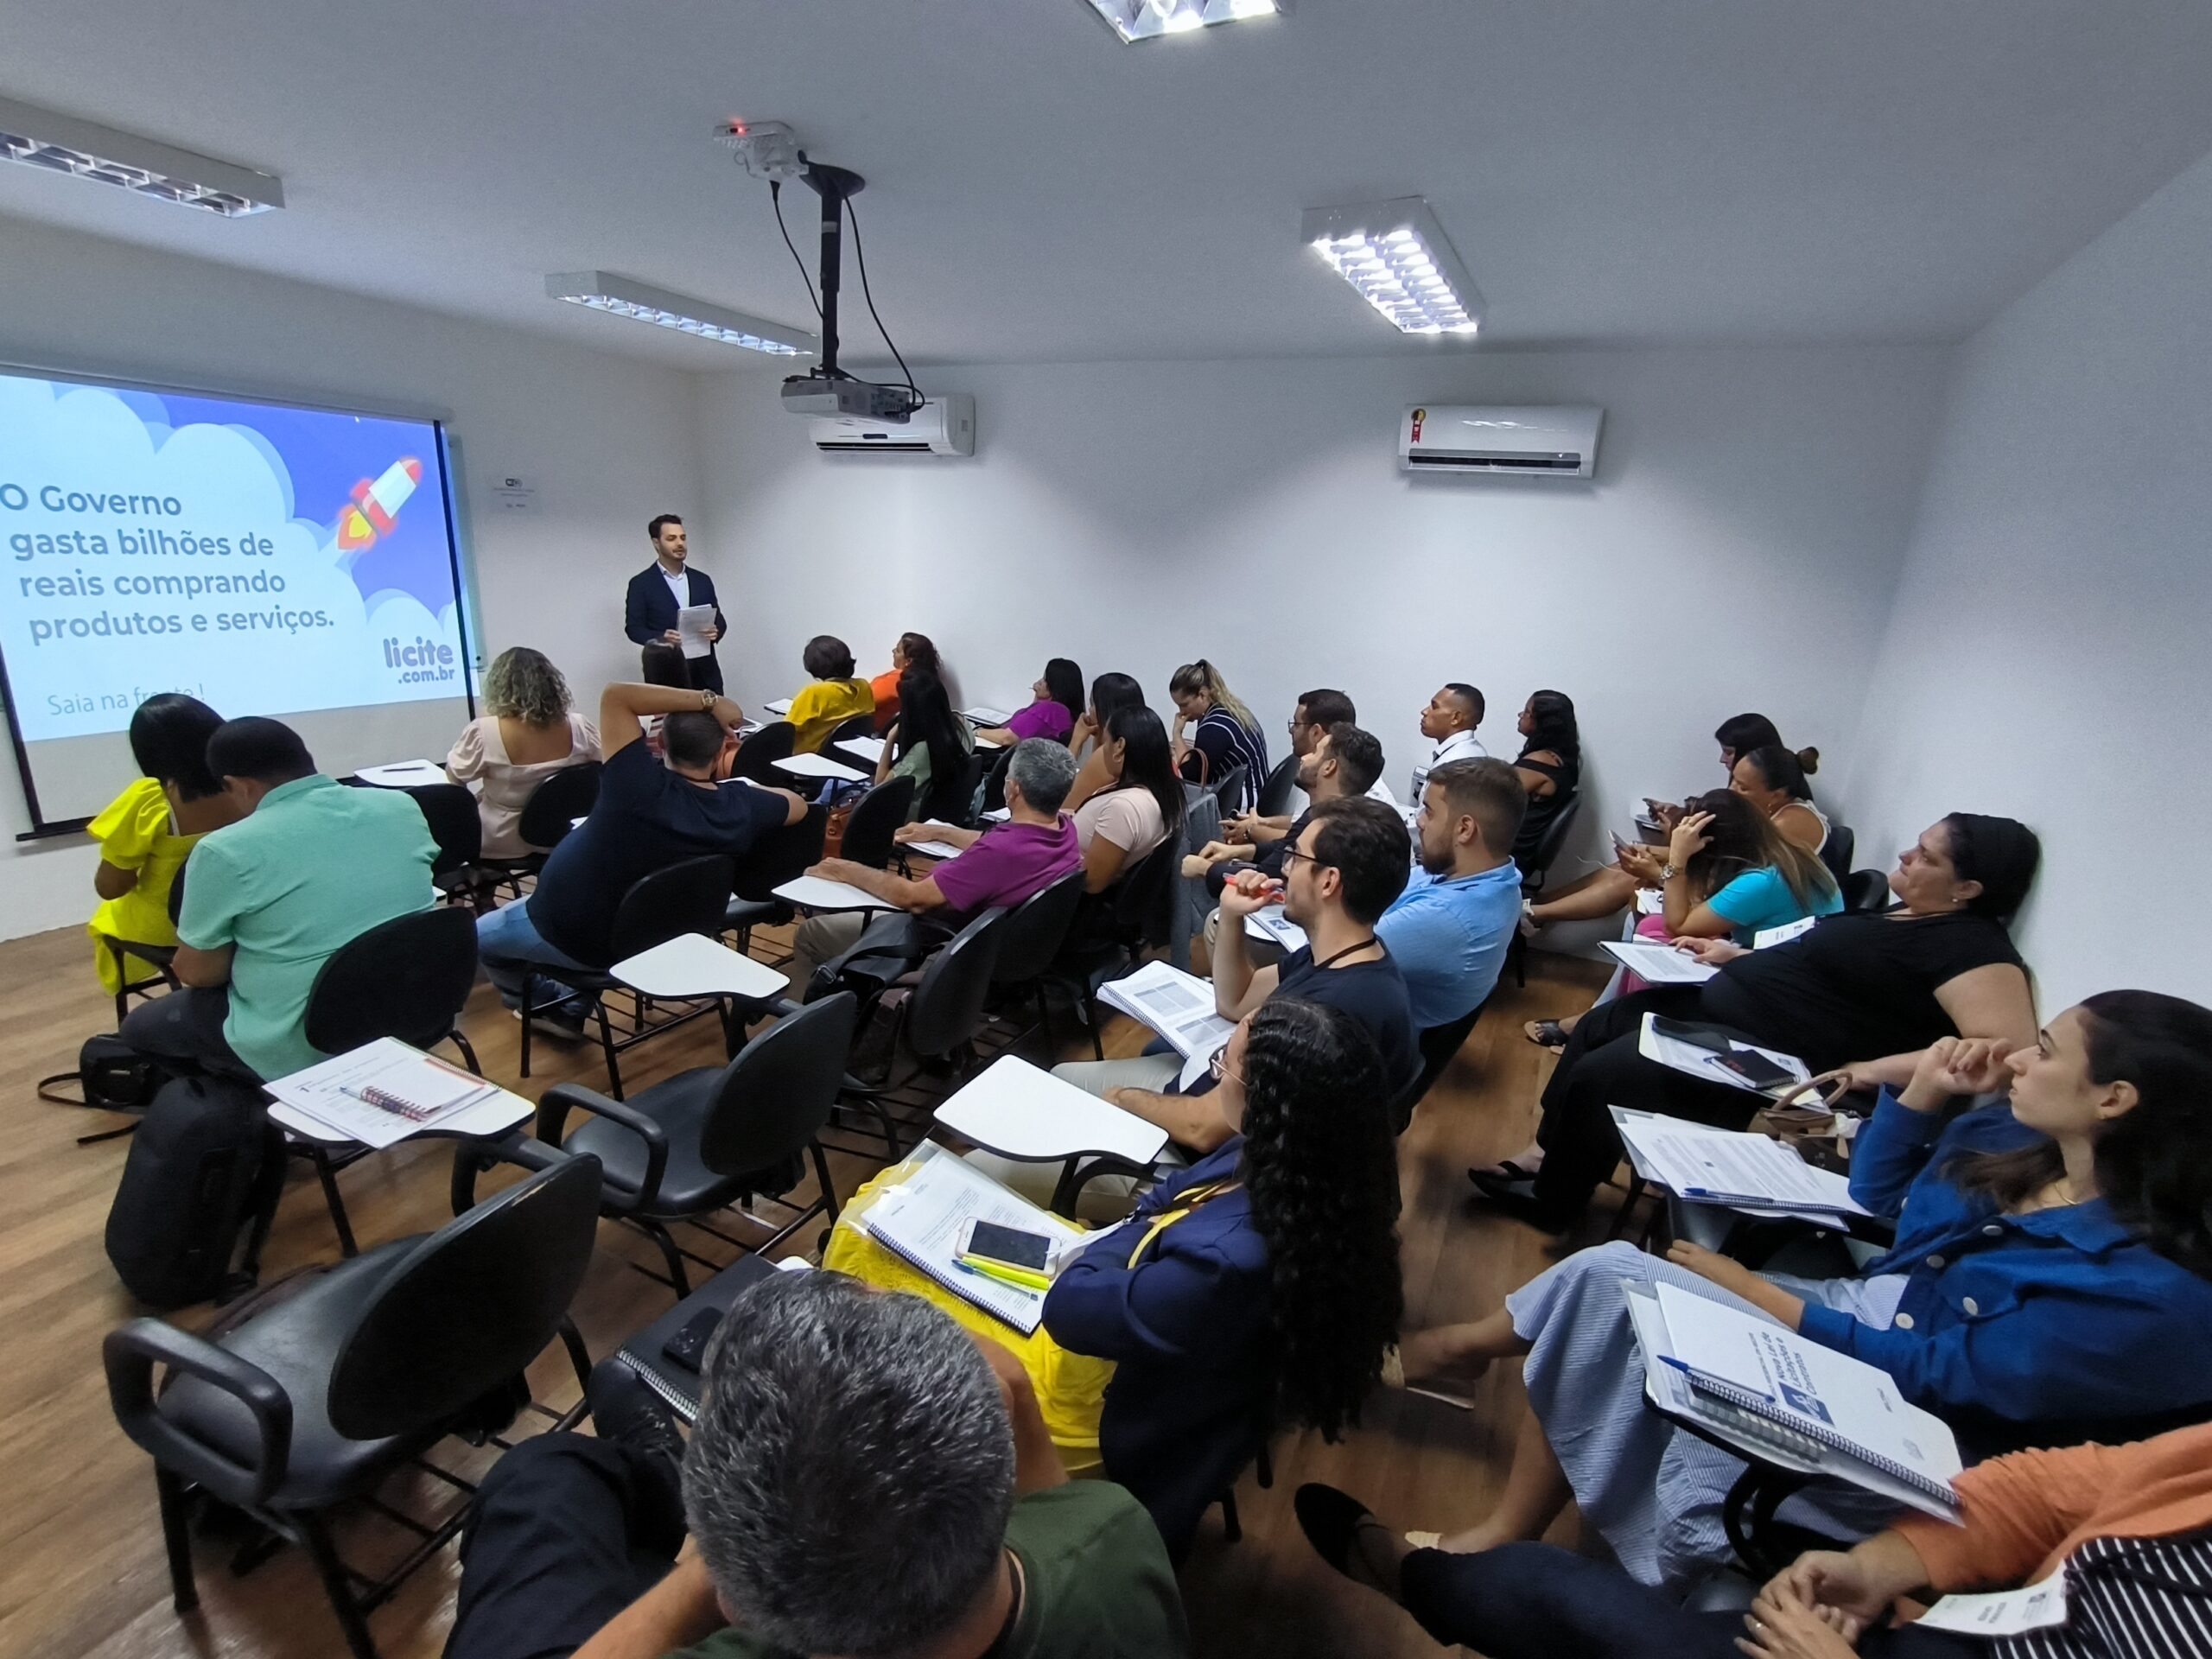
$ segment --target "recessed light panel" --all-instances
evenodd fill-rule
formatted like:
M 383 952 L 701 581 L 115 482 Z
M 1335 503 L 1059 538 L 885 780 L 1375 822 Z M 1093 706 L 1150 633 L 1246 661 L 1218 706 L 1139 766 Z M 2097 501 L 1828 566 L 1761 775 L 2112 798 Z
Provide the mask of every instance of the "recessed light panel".
M 588 271 L 548 276 L 545 290 L 551 297 L 613 315 L 627 317 L 689 335 L 781 357 L 812 356 L 819 346 L 816 335 L 605 272 Z
M 1423 198 L 1409 196 L 1375 204 L 1310 210 L 1303 215 L 1300 237 L 1372 306 L 1402 331 L 1411 334 L 1471 337 L 1479 331 L 1484 312 L 1484 301 Z
M 242 217 L 283 207 L 282 182 L 275 177 L 163 144 L 148 138 L 0 98 L 0 159 L 126 189 L 134 194 L 228 217 Z
M 1289 0 L 1083 0 L 1108 24 L 1124 44 L 1178 34 L 1194 33 L 1213 25 L 1275 16 L 1288 10 Z

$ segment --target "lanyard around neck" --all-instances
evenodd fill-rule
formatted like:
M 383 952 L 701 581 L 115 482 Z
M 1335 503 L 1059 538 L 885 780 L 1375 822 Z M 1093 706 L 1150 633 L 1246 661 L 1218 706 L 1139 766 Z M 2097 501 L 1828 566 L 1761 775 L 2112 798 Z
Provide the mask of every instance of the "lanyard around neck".
M 1313 969 L 1318 970 L 1328 968 L 1340 959 L 1368 948 L 1380 946 L 1380 940 L 1371 933 L 1367 938 L 1333 952 L 1326 957 L 1317 960 L 1313 964 Z
M 1134 1269 L 1157 1237 L 1167 1229 L 1216 1198 L 1236 1190 L 1240 1183 L 1235 1180 L 1205 1184 L 1187 1189 L 1179 1196 L 1179 1206 L 1154 1217 L 1127 1261 L 1128 1268 Z

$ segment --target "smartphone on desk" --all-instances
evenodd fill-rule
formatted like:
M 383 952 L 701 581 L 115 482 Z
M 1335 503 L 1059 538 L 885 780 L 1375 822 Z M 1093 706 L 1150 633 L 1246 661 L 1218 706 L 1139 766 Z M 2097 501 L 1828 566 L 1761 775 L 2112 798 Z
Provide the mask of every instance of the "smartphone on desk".
M 1726 1071 L 1763 1090 L 1792 1084 L 1799 1080 L 1795 1073 L 1755 1050 L 1732 1049 L 1717 1055 L 1715 1063 Z
M 1047 1236 L 972 1217 L 963 1223 L 956 1242 L 956 1255 L 960 1261 L 976 1266 L 1050 1279 L 1053 1267 L 1054 1242 Z
M 1733 1052 L 1730 1038 L 1708 1027 L 1653 1014 L 1652 1029 L 1655 1036 L 1683 1043 L 1719 1056 L 1727 1056 Z

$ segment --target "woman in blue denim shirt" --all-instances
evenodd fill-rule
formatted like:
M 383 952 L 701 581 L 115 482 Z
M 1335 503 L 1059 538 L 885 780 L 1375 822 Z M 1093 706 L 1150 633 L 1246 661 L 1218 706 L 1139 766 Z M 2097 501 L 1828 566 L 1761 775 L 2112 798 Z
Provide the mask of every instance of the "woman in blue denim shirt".
M 1946 1039 L 1931 1046 L 1901 1093 L 1885 1091 L 1853 1153 L 1853 1193 L 1862 1205 L 1897 1219 L 1897 1246 L 1853 1279 L 1809 1281 L 1764 1274 L 1682 1243 L 1662 1262 L 1621 1243 L 1577 1254 L 1522 1288 L 1491 1319 L 1409 1337 L 1401 1368 L 1414 1382 L 1462 1386 L 1494 1359 L 1523 1353 L 1530 1405 L 1502 1500 L 1488 1519 L 1447 1544 L 1465 1552 L 1540 1535 L 1571 1497 L 1641 1582 L 1680 1586 L 1728 1554 L 1718 1513 L 1741 1464 L 1649 1411 L 1619 1281 L 1669 1282 L 1750 1308 L 1891 1373 L 1906 1397 L 1950 1421 L 1969 1456 L 2118 1431 L 2122 1438 L 2212 1409 L 2212 1011 L 2159 993 L 2104 993 L 2056 1017 L 2033 1046 L 2009 1053 L 1997 1042 Z M 1779 1512 L 1801 1524 L 1872 1524 L 1863 1495 L 1814 1487 Z M 1953 1101 L 2010 1083 L 2011 1100 L 1944 1120 Z

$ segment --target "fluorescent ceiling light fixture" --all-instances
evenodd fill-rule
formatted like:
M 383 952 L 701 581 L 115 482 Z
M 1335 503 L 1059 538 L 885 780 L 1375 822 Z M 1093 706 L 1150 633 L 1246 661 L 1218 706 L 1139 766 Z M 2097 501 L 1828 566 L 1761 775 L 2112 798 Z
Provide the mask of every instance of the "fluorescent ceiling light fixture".
M 1082 0 L 1102 18 L 1124 44 L 1173 35 L 1195 32 L 1212 25 L 1274 16 L 1289 10 L 1290 0 Z
M 783 357 L 813 356 L 820 343 L 814 334 L 659 289 L 629 278 L 599 270 L 550 275 L 544 283 L 549 296 L 611 315 L 625 316 L 693 336 Z
M 1375 204 L 1307 210 L 1301 222 L 1301 238 L 1400 330 L 1410 334 L 1473 337 L 1482 323 L 1485 303 L 1423 198 L 1406 197 Z
M 283 206 L 282 182 L 276 177 L 181 149 L 148 138 L 0 98 L 0 159 L 122 188 L 136 194 L 230 217 L 244 217 Z

